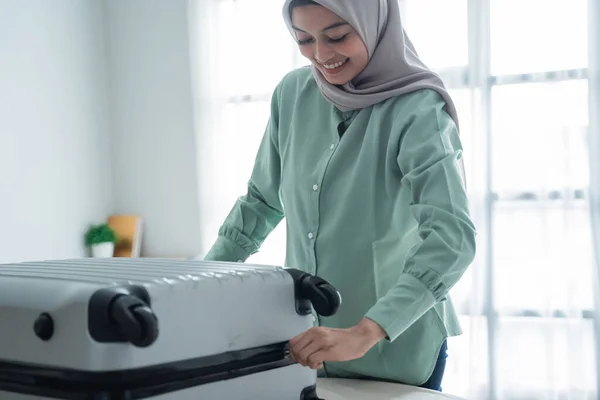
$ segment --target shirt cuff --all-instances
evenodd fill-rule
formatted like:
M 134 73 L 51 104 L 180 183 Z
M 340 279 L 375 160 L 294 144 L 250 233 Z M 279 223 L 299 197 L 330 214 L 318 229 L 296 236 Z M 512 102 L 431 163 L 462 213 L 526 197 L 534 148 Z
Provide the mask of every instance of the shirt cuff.
M 404 273 L 386 295 L 380 299 L 368 312 L 365 317 L 370 319 L 376 323 L 386 332 L 387 336 L 386 340 L 392 342 L 396 339 L 409 327 L 432 307 L 436 304 L 436 300 L 432 292 L 418 279 L 408 274 Z
M 224 236 L 219 236 L 218 238 L 210 250 L 204 258 L 204 260 L 209 261 L 238 262 L 245 262 L 250 255 L 250 254 L 247 250 L 240 246 L 230 239 Z

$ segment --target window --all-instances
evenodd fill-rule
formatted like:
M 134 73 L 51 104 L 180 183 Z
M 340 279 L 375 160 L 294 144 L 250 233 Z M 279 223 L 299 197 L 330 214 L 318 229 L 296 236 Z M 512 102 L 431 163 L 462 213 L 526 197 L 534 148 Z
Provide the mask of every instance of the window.
M 407 1 L 402 4 L 403 20 L 407 32 L 420 57 L 427 63 L 429 68 L 440 70 L 456 67 L 465 67 L 468 63 L 468 37 L 467 0 L 420 0 L 416 1 Z
M 220 153 L 228 155 L 212 162 L 220 177 L 216 182 L 220 200 L 211 227 L 214 231 L 226 216 L 236 198 L 245 193 L 258 148 L 269 119 L 270 97 L 276 86 L 286 73 L 295 68 L 307 64 L 302 58 L 282 18 L 282 2 L 278 0 L 217 0 L 217 51 L 217 91 L 222 104 L 214 146 Z M 250 257 L 247 262 L 274 265 L 283 265 L 285 258 L 285 221 L 282 221 L 261 247 L 260 252 Z M 229 154 L 222 149 L 228 149 L 233 153 Z
M 264 96 L 269 94 L 286 72 L 290 71 L 294 66 L 294 58 L 295 48 L 291 45 L 292 41 L 281 15 L 281 1 L 271 0 L 221 0 L 217 3 L 219 8 L 218 37 L 219 87 L 220 94 L 231 97 L 254 95 Z
M 588 51 L 587 0 L 490 0 L 491 60 L 491 71 L 493 75 L 503 75 L 576 69 L 588 67 Z
M 587 145 L 588 103 L 587 80 L 577 79 L 564 81 L 528 83 L 495 86 L 492 90 L 492 112 L 491 119 L 493 158 L 492 163 L 493 189 L 497 194 L 519 193 L 529 193 L 533 195 L 560 196 L 566 190 L 585 190 L 589 181 Z
M 450 360 L 446 390 L 474 398 L 522 399 L 541 398 L 595 398 L 597 369 L 594 355 L 593 300 L 593 248 L 589 210 L 589 117 L 587 0 L 401 0 L 407 31 L 424 61 L 445 79 L 456 102 L 463 128 L 462 135 L 474 215 L 481 232 L 478 259 L 452 293 L 461 313 L 465 334 L 456 340 L 456 348 Z

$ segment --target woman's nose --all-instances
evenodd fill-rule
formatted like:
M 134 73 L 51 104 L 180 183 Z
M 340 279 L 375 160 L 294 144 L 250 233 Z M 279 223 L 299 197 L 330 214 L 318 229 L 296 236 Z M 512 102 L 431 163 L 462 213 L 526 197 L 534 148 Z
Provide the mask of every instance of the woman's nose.
M 315 58 L 319 63 L 323 63 L 329 60 L 333 57 L 333 51 L 325 44 L 321 42 L 317 42 L 315 48 Z

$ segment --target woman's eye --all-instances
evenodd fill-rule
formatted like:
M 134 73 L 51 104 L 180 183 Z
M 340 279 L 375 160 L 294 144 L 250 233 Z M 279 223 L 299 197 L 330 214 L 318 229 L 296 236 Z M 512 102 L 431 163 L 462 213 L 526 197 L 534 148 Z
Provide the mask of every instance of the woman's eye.
M 346 34 L 342 36 L 337 38 L 327 38 L 326 40 L 331 43 L 338 43 L 342 42 L 347 38 L 348 34 Z M 309 44 L 315 41 L 311 38 L 307 39 L 299 40 L 297 42 L 300 46 Z
M 341 37 L 337 38 L 330 38 L 329 41 L 334 43 L 338 43 L 344 41 L 348 35 L 349 34 L 346 34 Z
M 298 40 L 298 45 L 304 45 L 308 44 L 312 42 L 312 39 L 305 39 L 303 40 Z

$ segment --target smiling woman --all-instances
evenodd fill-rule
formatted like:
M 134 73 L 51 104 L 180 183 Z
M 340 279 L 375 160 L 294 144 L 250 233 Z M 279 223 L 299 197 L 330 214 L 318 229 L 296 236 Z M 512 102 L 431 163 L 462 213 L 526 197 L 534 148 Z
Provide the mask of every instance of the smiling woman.
M 256 253 L 285 216 L 286 240 L 285 265 L 308 272 L 333 283 L 345 300 L 337 315 L 317 319 L 316 326 L 289 340 L 291 357 L 305 367 L 323 369 L 328 377 L 352 377 L 399 382 L 439 390 L 446 365 L 446 337 L 459 335 L 461 330 L 448 293 L 471 263 L 475 252 L 475 229 L 470 218 L 462 168 L 462 149 L 455 106 L 440 78 L 422 63 L 403 29 L 397 1 L 334 0 L 301 1 L 286 0 L 282 15 L 303 56 L 311 62 L 313 68 L 300 68 L 287 73 L 275 88 L 270 105 L 270 116 L 243 196 L 239 197 L 218 230 L 218 237 L 204 259 L 222 261 L 245 261 Z

